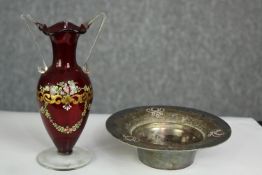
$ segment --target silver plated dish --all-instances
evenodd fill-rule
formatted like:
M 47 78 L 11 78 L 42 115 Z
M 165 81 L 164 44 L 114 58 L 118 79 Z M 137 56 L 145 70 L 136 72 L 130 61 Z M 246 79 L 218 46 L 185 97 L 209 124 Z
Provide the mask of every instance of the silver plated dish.
M 182 169 L 192 164 L 197 150 L 200 149 L 214 146 L 224 142 L 231 136 L 231 128 L 225 121 L 212 114 L 194 109 L 182 107 L 170 106 L 143 106 L 123 110 L 111 115 L 106 122 L 106 128 L 114 137 L 123 142 L 136 147 L 137 148 L 139 160 L 143 163 L 151 167 L 159 169 Z

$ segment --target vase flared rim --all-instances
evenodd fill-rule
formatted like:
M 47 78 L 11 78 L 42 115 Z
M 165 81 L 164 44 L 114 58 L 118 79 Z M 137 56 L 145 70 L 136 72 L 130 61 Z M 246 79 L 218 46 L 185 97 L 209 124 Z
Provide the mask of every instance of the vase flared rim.
M 57 33 L 64 32 L 71 32 L 81 34 L 85 33 L 87 31 L 88 27 L 87 27 L 83 24 L 82 24 L 79 26 L 76 25 L 70 22 L 66 21 L 62 21 L 50 26 L 48 26 L 45 24 L 38 24 L 40 30 L 47 35 L 53 35 Z

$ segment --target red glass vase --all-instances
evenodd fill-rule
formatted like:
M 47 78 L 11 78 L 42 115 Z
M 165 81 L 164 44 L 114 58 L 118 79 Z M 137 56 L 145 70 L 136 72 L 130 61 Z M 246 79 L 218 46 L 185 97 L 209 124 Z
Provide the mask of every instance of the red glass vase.
M 40 164 L 46 167 L 58 170 L 67 170 L 79 168 L 87 164 L 90 159 L 90 153 L 83 149 L 79 148 L 73 148 L 77 141 L 86 123 L 90 109 L 93 97 L 93 91 L 86 67 L 82 68 L 76 63 L 76 49 L 79 36 L 85 33 L 94 20 L 88 22 L 79 26 L 69 22 L 60 22 L 48 27 L 44 24 L 36 22 L 27 16 L 26 20 L 34 23 L 38 28 L 41 31 L 50 38 L 53 50 L 53 60 L 52 64 L 49 68 L 45 67 L 41 72 L 42 73 L 37 86 L 37 97 L 39 104 L 40 112 L 44 125 L 56 148 L 57 149 L 52 148 L 44 151 L 38 155 L 37 159 Z
M 90 107 L 92 102 L 93 94 L 91 83 L 88 76 L 76 62 L 76 48 L 79 35 L 85 33 L 86 29 L 83 25 L 80 27 L 68 22 L 60 22 L 50 27 L 42 26 L 40 28 L 44 33 L 50 37 L 52 43 L 53 53 L 53 62 L 46 72 L 42 74 L 39 80 L 37 88 L 37 95 L 39 103 L 41 116 L 44 124 L 58 151 L 63 154 L 70 154 L 84 127 L 87 120 Z

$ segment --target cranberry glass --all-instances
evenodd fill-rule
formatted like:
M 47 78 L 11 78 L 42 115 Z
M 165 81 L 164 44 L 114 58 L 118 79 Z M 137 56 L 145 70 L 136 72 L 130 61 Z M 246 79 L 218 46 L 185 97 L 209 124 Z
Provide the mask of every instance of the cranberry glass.
M 53 166 L 57 166 L 51 168 L 63 169 L 65 168 L 63 164 L 64 160 L 69 165 L 63 158 L 70 159 L 70 164 L 72 164 L 73 147 L 78 139 L 84 127 L 87 120 L 93 96 L 92 88 L 90 80 L 88 76 L 76 63 L 76 52 L 77 42 L 80 35 L 86 32 L 87 28 L 83 25 L 79 27 L 69 22 L 60 22 L 48 28 L 46 25 L 39 25 L 39 29 L 51 39 L 53 51 L 53 62 L 46 72 L 42 74 L 39 80 L 37 88 L 37 96 L 39 103 L 41 116 L 46 129 L 48 133 L 55 145 L 58 153 L 55 152 L 49 155 L 48 153 L 53 150 L 53 149 L 40 153 L 38 157 L 38 162 L 43 165 L 48 167 Z M 89 159 L 89 155 L 84 156 L 80 166 L 85 165 Z M 63 157 L 62 160 L 54 160 L 54 155 L 56 158 L 56 153 Z M 81 154 L 86 154 L 83 149 Z M 44 161 L 51 158 L 47 163 Z M 76 167 L 71 167 L 71 169 L 78 168 Z
M 40 111 L 43 123 L 56 148 L 49 149 L 42 152 L 37 156 L 37 160 L 42 166 L 57 170 L 67 170 L 76 169 L 86 165 L 91 160 L 91 155 L 89 151 L 77 147 L 73 148 L 79 137 L 86 123 L 93 97 L 93 92 L 91 83 L 86 69 L 82 69 L 76 62 L 76 53 L 77 43 L 79 36 L 85 33 L 91 24 L 92 23 L 82 24 L 79 26 L 69 22 L 59 22 L 49 27 L 45 25 L 34 21 L 33 23 L 46 35 L 49 36 L 52 44 L 53 52 L 53 62 L 50 67 L 41 72 L 42 73 L 37 86 L 37 98 L 39 103 Z
M 58 152 L 62 154 L 70 154 L 85 125 L 92 100 L 92 88 L 90 80 L 87 74 L 82 71 L 81 67 L 78 66 L 76 62 L 76 51 L 77 41 L 80 34 L 85 33 L 86 29 L 83 25 L 80 27 L 68 22 L 60 22 L 50 27 L 41 26 L 40 28 L 46 35 L 50 36 L 53 50 L 53 62 L 49 69 L 44 73 L 40 77 L 37 88 L 37 95 L 40 107 L 40 112 L 45 126 L 49 134 L 57 148 Z

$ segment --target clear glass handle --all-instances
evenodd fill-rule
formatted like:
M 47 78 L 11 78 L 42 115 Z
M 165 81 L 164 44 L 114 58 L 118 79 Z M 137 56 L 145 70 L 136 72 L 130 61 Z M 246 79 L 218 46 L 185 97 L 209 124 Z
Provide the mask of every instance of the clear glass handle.
M 31 26 L 36 26 L 39 28 L 43 28 L 43 24 L 42 24 L 34 19 L 28 14 L 26 15 L 22 14 L 20 17 L 25 23 L 34 41 L 34 43 L 38 51 L 41 58 L 42 58 L 43 64 L 42 66 L 38 66 L 38 72 L 41 73 L 41 74 L 46 72 L 48 68 L 45 61 L 45 58 L 42 53 L 39 45 L 37 41 L 36 40 L 36 35 L 33 30 L 33 27 Z M 101 32 L 105 21 L 106 20 L 106 16 L 104 12 L 102 12 L 87 22 L 83 23 L 83 24 L 87 30 L 97 19 L 102 18 L 102 20 L 97 33 L 95 37 L 94 41 L 92 44 L 87 57 L 82 68 L 84 72 L 88 73 L 88 69 L 87 62 L 89 58 L 91 55 L 92 51 Z
M 34 19 L 30 16 L 32 15 L 26 14 L 28 15 L 21 14 L 21 18 L 25 23 L 33 39 L 35 45 L 38 51 L 41 58 L 42 58 L 43 64 L 42 66 L 38 66 L 37 68 L 39 73 L 43 74 L 44 73 L 46 72 L 48 68 L 46 64 L 45 59 L 42 53 L 39 45 L 37 41 L 36 40 L 36 34 L 34 34 L 33 29 L 32 25 L 33 26 L 42 27 L 42 24 L 38 22 Z
M 89 58 L 90 58 L 92 51 L 101 32 L 106 19 L 106 16 L 104 12 L 102 12 L 87 22 L 83 23 L 83 25 L 87 28 L 89 28 L 91 24 L 93 24 L 97 19 L 102 18 L 102 20 L 97 33 L 94 39 L 94 40 L 93 44 L 92 44 L 86 59 L 82 68 L 85 73 L 89 73 L 88 68 L 88 67 L 87 63 Z

